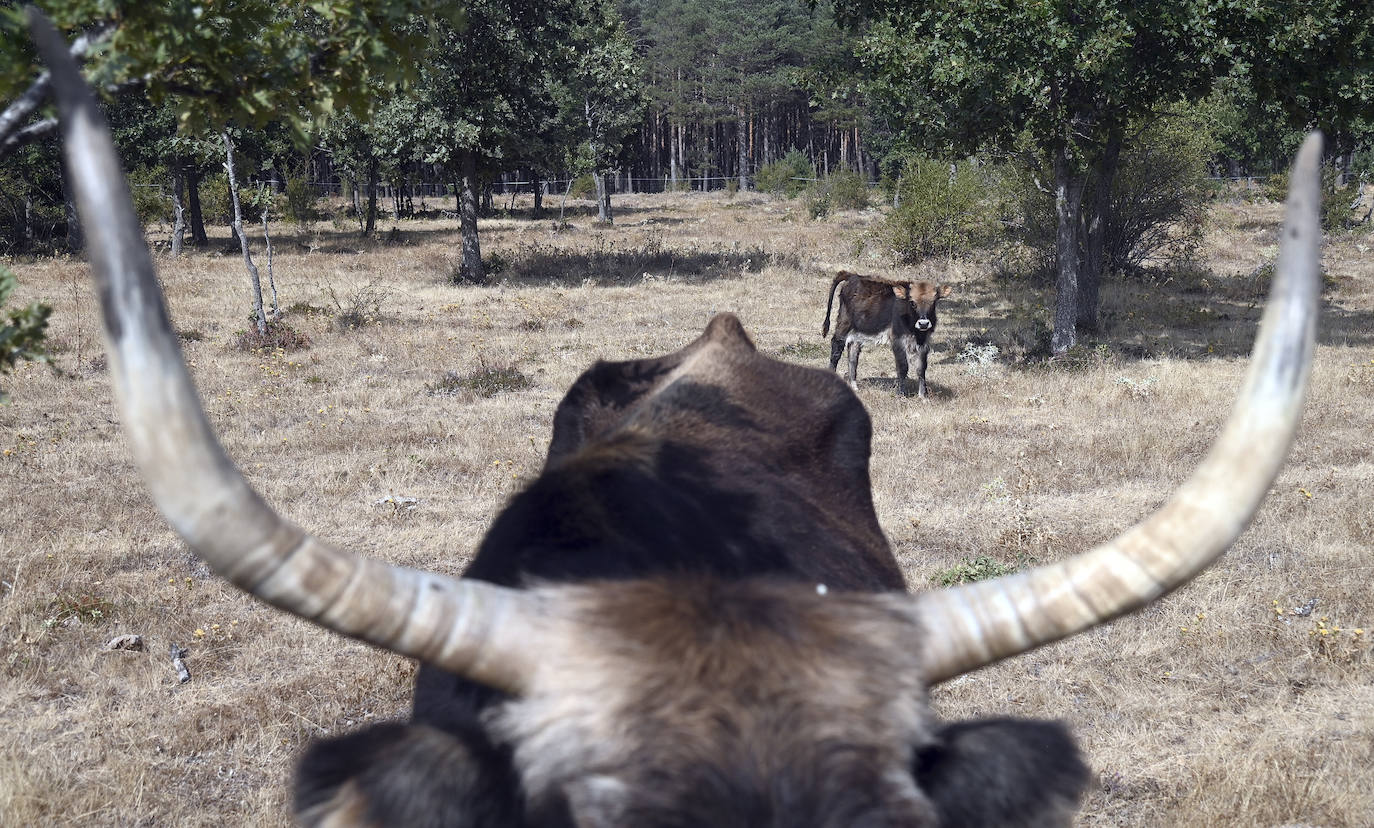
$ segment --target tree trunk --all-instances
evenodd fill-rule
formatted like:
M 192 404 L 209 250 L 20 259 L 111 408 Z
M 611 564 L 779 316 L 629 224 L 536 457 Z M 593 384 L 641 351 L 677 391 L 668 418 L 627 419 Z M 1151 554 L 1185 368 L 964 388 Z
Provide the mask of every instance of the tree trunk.
M 770 105 L 761 119 L 759 127 L 761 135 L 762 150 L 761 159 L 761 164 L 766 165 L 772 163 L 774 159 L 770 137 L 773 119 L 769 117 L 772 113 L 772 107 Z
M 1076 324 L 1078 315 L 1079 247 L 1081 202 L 1084 184 L 1084 175 L 1073 171 L 1067 142 L 1055 149 L 1054 161 L 1057 233 L 1056 237 L 1057 283 L 1051 350 L 1054 355 L 1062 354 L 1076 344 Z
M 351 186 L 351 195 L 355 216 L 359 223 L 360 232 L 360 236 L 366 236 L 365 223 L 365 219 L 361 201 L 361 189 L 355 179 Z
M 280 312 L 278 294 L 275 286 L 273 262 L 273 250 L 269 234 L 270 194 L 264 193 L 267 197 L 262 212 L 262 219 L 267 261 L 268 281 L 271 294 L 271 317 L 274 322 L 280 317 Z
M 78 217 L 75 204 L 69 188 L 65 173 L 62 179 L 66 227 L 66 245 L 68 252 L 79 252 L 84 249 L 84 237 L 83 230 Z
M 378 211 L 377 207 L 379 178 L 378 161 L 371 160 L 368 167 L 367 202 L 366 215 L 362 233 L 364 237 L 371 236 L 375 231 Z
M 24 203 L 21 231 L 19 235 L 20 243 L 20 251 L 25 252 L 32 248 L 32 244 L 34 236 L 33 227 L 33 202 L 31 197 L 25 196 Z
M 1106 233 L 1110 216 L 1111 193 L 1124 137 L 1124 128 L 1114 125 L 1109 131 L 1106 144 L 1096 166 L 1084 244 L 1084 255 L 1079 281 L 1077 324 L 1081 329 L 1090 331 L 1097 330 L 1100 283 L 1107 264 L 1104 257 Z
M 598 221 L 605 223 L 613 223 L 608 182 L 604 172 L 595 169 L 592 174 L 596 192 L 596 198 L 598 206 Z
M 737 170 L 739 190 L 744 191 L 749 189 L 748 171 L 749 167 L 748 122 L 745 108 L 741 103 L 737 108 Z
M 537 219 L 543 217 L 543 194 L 544 184 L 541 174 L 536 173 L 532 175 L 533 193 L 533 210 L 532 217 Z
M 599 147 L 596 138 L 598 133 L 589 99 L 584 96 L 584 117 L 588 130 L 590 155 L 593 160 L 593 167 L 592 174 L 595 187 L 599 221 L 605 223 L 613 223 L 610 202 L 610 194 L 604 171 L 600 167 Z
M 202 208 L 199 193 L 201 178 L 200 171 L 191 166 L 187 171 L 187 190 L 191 236 L 193 246 L 205 248 L 209 243 L 204 224 Z
M 226 156 L 225 164 L 233 212 L 233 228 L 239 240 L 246 267 L 250 276 L 253 293 L 253 307 L 257 330 L 260 336 L 265 336 L 267 327 L 259 271 L 253 262 L 242 224 L 242 214 L 234 163 L 234 153 L 232 139 L 227 129 L 222 133 Z
M 669 125 L 670 162 L 670 181 L 672 190 L 677 191 L 679 184 L 679 176 L 681 164 L 680 125 Z
M 462 177 L 462 188 L 460 218 L 461 232 L 461 249 L 462 255 L 459 276 L 459 281 L 480 284 L 486 280 L 481 259 L 477 220 L 477 189 L 479 185 L 477 178 L 477 161 L 475 153 L 466 150 L 461 154 L 460 165 Z
M 172 181 L 173 222 L 170 251 L 172 258 L 178 258 L 182 252 L 186 227 L 184 202 L 185 192 L 185 173 L 180 167 L 174 167 L 171 175 Z

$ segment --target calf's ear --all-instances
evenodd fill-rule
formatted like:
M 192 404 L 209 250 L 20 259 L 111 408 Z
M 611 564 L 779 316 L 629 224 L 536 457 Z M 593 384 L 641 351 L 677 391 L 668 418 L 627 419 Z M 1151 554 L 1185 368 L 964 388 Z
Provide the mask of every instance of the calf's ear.
M 937 298 L 944 298 L 950 295 L 952 291 L 952 286 L 948 284 L 943 284 L 938 286 L 936 293 Z
M 1089 771 L 1066 727 L 1060 722 L 1004 718 L 965 721 L 947 725 L 937 733 L 937 743 L 919 749 L 915 762 L 915 774 L 919 786 L 935 805 L 942 825 L 1057 826 L 1070 824 L 1080 798 L 1089 783 Z
M 910 295 L 910 284 L 903 284 L 901 285 L 893 285 L 892 290 L 895 296 L 900 299 L 909 299 Z

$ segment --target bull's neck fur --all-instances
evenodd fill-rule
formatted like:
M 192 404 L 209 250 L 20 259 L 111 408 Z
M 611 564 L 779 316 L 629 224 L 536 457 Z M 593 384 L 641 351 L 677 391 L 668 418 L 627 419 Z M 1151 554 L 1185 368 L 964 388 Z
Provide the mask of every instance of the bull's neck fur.
M 501 740 L 511 744 L 532 812 L 556 808 L 564 801 L 582 825 L 933 825 L 934 811 L 912 776 L 915 752 L 934 738 L 916 654 L 914 621 L 897 607 L 853 594 L 820 594 L 799 584 L 756 579 L 729 581 L 707 577 L 626 582 L 615 589 L 555 588 L 575 608 L 580 634 L 551 649 L 528 695 L 494 708 L 488 722 Z

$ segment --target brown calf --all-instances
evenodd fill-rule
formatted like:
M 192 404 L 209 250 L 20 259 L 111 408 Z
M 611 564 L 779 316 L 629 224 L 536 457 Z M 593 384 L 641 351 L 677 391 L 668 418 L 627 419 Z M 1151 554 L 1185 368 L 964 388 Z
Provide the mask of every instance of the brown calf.
M 857 364 L 863 344 L 891 344 L 896 364 L 898 394 L 905 395 L 910 358 L 917 358 L 917 389 L 919 398 L 927 397 L 926 372 L 931 340 L 937 321 L 936 307 L 939 300 L 950 295 L 951 287 L 923 281 L 901 282 L 840 270 L 832 280 L 822 332 L 823 336 L 829 333 L 830 319 L 836 288 L 840 286 L 840 306 L 831 343 L 830 369 L 836 368 L 843 350 L 848 347 L 848 383 L 857 391 Z
M 942 723 L 926 704 L 927 687 L 1112 619 L 1180 586 L 1212 562 L 1241 532 L 1270 487 L 1296 431 L 1311 356 L 1318 282 L 1319 141 L 1307 142 L 1292 180 L 1289 220 L 1249 378 L 1231 420 L 1200 468 L 1160 510 L 1118 538 L 1068 560 L 1002 578 L 910 595 L 876 520 L 869 487 L 870 420 L 834 373 L 776 361 L 758 352 L 735 317 L 718 315 L 695 342 L 665 357 L 594 365 L 574 384 L 555 413 L 547 462 L 538 479 L 504 506 L 462 579 L 405 569 L 330 546 L 280 517 L 251 489 L 213 436 L 185 367 L 107 129 L 57 31 L 39 30 L 59 100 L 70 178 L 88 236 L 121 424 L 154 499 L 177 531 L 223 578 L 288 612 L 422 661 L 411 718 L 316 742 L 301 763 L 296 794 L 297 817 L 308 826 L 430 825 L 479 828 L 749 826 L 821 828 L 1068 824 L 1089 775 L 1063 723 L 999 718 Z

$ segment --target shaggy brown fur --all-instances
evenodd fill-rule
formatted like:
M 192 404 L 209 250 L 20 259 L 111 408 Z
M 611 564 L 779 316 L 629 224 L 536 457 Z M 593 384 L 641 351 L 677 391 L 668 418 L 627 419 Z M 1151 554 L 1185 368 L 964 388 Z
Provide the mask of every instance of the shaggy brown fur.
M 436 825 L 834 826 L 1035 825 L 1066 822 L 1086 783 L 1086 771 L 1065 729 L 1056 723 L 984 720 L 946 728 L 928 710 L 919 653 L 924 632 L 909 613 L 900 573 L 873 514 L 868 473 L 870 426 L 864 409 L 835 375 L 759 355 L 734 316 L 722 315 L 693 344 L 662 358 L 595 365 L 572 387 L 558 411 L 544 473 L 498 516 L 466 576 L 543 592 L 567 623 L 542 645 L 538 673 L 516 699 L 426 666 L 419 674 L 412 725 L 388 725 L 315 745 L 301 766 L 296 806 L 307 824 L 358 812 L 356 790 L 368 803 L 365 820 L 384 823 L 424 818 Z

